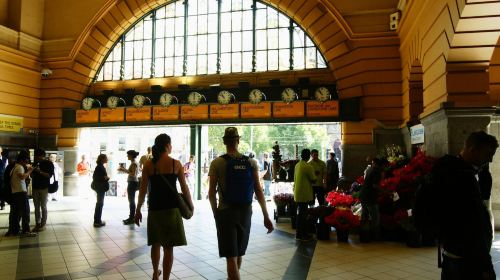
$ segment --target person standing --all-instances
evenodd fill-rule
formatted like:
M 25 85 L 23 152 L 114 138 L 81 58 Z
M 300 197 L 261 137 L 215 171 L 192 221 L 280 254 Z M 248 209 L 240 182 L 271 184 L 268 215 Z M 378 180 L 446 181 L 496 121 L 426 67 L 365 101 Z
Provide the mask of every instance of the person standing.
M 334 142 L 333 145 L 334 152 L 337 160 L 337 162 L 341 162 L 342 158 L 341 151 L 341 140 L 337 138 Z
M 189 157 L 189 161 L 185 163 L 183 167 L 184 171 L 184 175 L 189 188 L 191 194 L 194 194 L 194 184 L 195 164 L 195 157 L 196 156 L 192 155 Z
M 209 199 L 213 213 L 217 229 L 218 247 L 220 257 L 226 258 L 227 270 L 228 279 L 235 280 L 241 279 L 239 270 L 248 245 L 250 231 L 252 212 L 252 203 L 254 191 L 264 216 L 264 226 L 268 229 L 267 233 L 271 233 L 274 229 L 272 222 L 269 217 L 266 206 L 265 198 L 259 181 L 258 168 L 256 162 L 241 154 L 238 150 L 239 141 L 240 137 L 236 127 L 227 127 L 224 132 L 223 141 L 226 148 L 226 154 L 214 159 L 211 164 L 209 170 Z
M 61 175 L 62 177 L 62 171 L 58 163 L 57 162 L 57 154 L 53 154 L 55 153 L 49 155 L 49 160 L 53 163 L 54 169 L 54 177 L 50 179 L 51 181 L 51 183 L 56 182 L 58 182 L 60 178 Z M 58 197 L 58 194 L 59 190 L 49 195 L 50 196 L 52 201 L 57 201 Z
M 139 188 L 139 181 L 138 176 L 139 170 L 138 165 L 135 160 L 139 153 L 134 150 L 128 150 L 127 153 L 128 160 L 132 161 L 128 169 L 126 169 L 122 166 L 117 170 L 124 172 L 128 174 L 127 182 L 128 182 L 127 190 L 127 194 L 129 203 L 129 217 L 122 222 L 126 225 L 134 224 L 134 218 L 136 209 L 135 196 L 136 192 Z
M 81 162 L 79 162 L 77 166 L 78 178 L 79 193 L 80 197 L 89 198 L 90 196 L 90 191 L 88 187 L 90 185 L 91 179 L 90 177 L 91 173 L 91 168 L 90 163 L 86 160 L 86 155 L 82 155 L 81 158 Z
M 270 190 L 272 177 L 271 172 L 271 165 L 269 159 L 269 155 L 266 151 L 263 156 L 264 156 L 263 165 L 263 174 L 262 178 L 264 183 L 264 194 L 266 198 L 266 199 L 270 197 L 272 195 L 271 194 Z
M 326 165 L 327 169 L 326 180 L 326 191 L 327 193 L 337 188 L 337 183 L 339 179 L 339 170 L 338 163 L 336 160 L 335 153 L 330 153 L 329 155 L 330 157 L 328 161 L 327 159 Z
M 169 279 L 174 259 L 173 251 L 173 247 L 178 246 L 183 246 L 187 244 L 182 218 L 178 206 L 176 198 L 177 194 L 176 185 L 177 180 L 180 184 L 181 190 L 188 203 L 194 211 L 193 204 L 189 190 L 185 180 L 183 166 L 178 160 L 173 159 L 170 155 L 172 151 L 171 138 L 166 134 L 160 134 L 155 139 L 155 143 L 152 149 L 152 159 L 145 162 L 142 172 L 142 178 L 138 204 L 135 215 L 135 222 L 138 227 L 142 221 L 142 217 L 141 208 L 144 202 L 149 184 L 151 191 L 149 197 L 149 209 L 147 223 L 147 231 L 148 245 L 151 246 L 151 257 L 153 268 L 153 280 L 158 280 L 161 273 L 159 269 L 160 250 L 163 246 L 163 270 L 164 272 L 163 279 Z
M 383 176 L 383 161 L 378 158 L 373 158 L 372 163 L 365 171 L 364 183 L 361 187 L 359 196 L 362 204 L 362 209 L 361 222 L 365 224 L 369 222 L 370 231 L 374 239 L 378 239 L 380 234 L 379 230 L 380 221 L 380 217 L 378 205 L 378 198 L 380 187 L 380 182 Z
M 308 232 L 307 222 L 308 206 L 314 199 L 314 194 L 312 185 L 317 179 L 314 169 L 308 162 L 311 156 L 311 152 L 308 148 L 301 151 L 301 160 L 295 165 L 294 172 L 294 200 L 297 206 L 296 235 L 296 239 L 300 241 L 307 241 L 313 238 Z
M 5 155 L 3 150 L 1 146 L 0 148 L 0 210 L 4 210 L 5 204 L 5 200 L 3 196 L 4 191 L 3 178 L 4 173 L 8 163 L 7 155 Z
M 459 156 L 447 155 L 439 159 L 431 171 L 434 186 L 438 186 L 438 193 L 441 211 L 437 212 L 439 224 L 439 237 L 443 250 L 443 258 L 441 279 L 446 280 L 485 279 L 496 279 L 490 252 L 490 248 L 493 229 L 487 209 L 484 204 L 484 197 L 482 197 L 480 181 L 478 183 L 478 172 L 481 167 L 491 161 L 498 147 L 497 139 L 483 131 L 471 133 L 467 138 Z
M 152 157 L 152 149 L 151 147 L 147 147 L 147 153 L 140 158 L 139 163 L 139 171 L 141 174 L 144 165 L 146 161 L 150 160 Z
M 19 221 L 22 220 L 21 232 L 24 236 L 31 237 L 35 237 L 37 234 L 31 231 L 29 226 L 30 222 L 30 209 L 27 191 L 27 185 L 26 180 L 33 171 L 33 167 L 28 166 L 29 160 L 29 155 L 27 151 L 21 151 L 16 158 L 16 163 L 10 174 L 11 176 L 10 180 L 12 191 L 12 203 L 11 207 L 14 211 L 12 218 L 13 223 L 12 232 L 13 234 L 17 234 L 20 230 Z
M 313 167 L 315 176 L 316 176 L 316 180 L 312 183 L 313 185 L 313 189 L 314 195 L 318 201 L 318 205 L 325 205 L 326 183 L 326 178 L 327 170 L 325 162 L 319 159 L 319 152 L 315 149 L 311 149 L 311 159 L 308 163 Z
M 54 166 L 52 162 L 45 159 L 46 153 L 43 149 L 35 149 L 34 154 L 34 168 L 32 174 L 33 201 L 35 209 L 35 218 L 36 224 L 32 231 L 35 232 L 44 231 L 47 220 L 47 210 L 48 192 L 48 188 L 50 183 L 50 179 L 54 174 Z
M 97 187 L 93 189 L 96 193 L 96 197 L 97 199 L 94 214 L 94 221 L 93 226 L 99 228 L 97 227 L 102 227 L 106 225 L 105 221 L 102 220 L 102 212 L 104 201 L 105 192 L 109 189 L 109 178 L 107 174 L 106 169 L 104 166 L 108 161 L 108 157 L 104 154 L 100 154 L 96 161 L 96 166 L 93 175 L 93 185 L 95 184 Z

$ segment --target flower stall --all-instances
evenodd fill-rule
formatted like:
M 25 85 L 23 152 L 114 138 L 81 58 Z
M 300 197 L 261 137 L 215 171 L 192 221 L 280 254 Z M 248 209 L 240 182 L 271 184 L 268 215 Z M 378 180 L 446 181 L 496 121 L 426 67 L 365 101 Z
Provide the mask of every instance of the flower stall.
M 277 224 L 280 218 L 290 218 L 292 223 L 292 228 L 295 228 L 296 210 L 296 206 L 294 201 L 294 197 L 292 193 L 278 193 L 273 196 L 273 201 L 275 202 L 276 208 L 274 211 L 274 218 Z
M 359 201 L 352 196 L 352 195 L 336 191 L 332 191 L 327 194 L 326 200 L 331 208 L 334 209 L 331 214 L 324 217 L 324 223 L 335 228 L 338 242 L 348 242 L 349 232 L 353 229 L 359 227 L 360 221 L 360 217 L 354 214 L 353 210 L 353 206 Z

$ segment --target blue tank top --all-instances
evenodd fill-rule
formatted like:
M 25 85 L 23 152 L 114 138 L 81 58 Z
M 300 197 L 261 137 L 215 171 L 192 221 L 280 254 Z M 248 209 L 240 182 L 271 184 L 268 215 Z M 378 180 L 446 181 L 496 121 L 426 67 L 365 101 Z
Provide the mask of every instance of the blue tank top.
M 177 202 L 176 195 L 166 183 L 160 175 L 156 173 L 156 166 L 154 166 L 154 174 L 150 178 L 149 210 L 162 210 L 176 208 L 178 207 Z M 174 168 L 175 162 L 172 158 L 173 163 L 172 169 L 172 173 L 160 174 L 168 181 L 172 187 L 176 187 L 177 178 L 177 174 L 174 173 Z

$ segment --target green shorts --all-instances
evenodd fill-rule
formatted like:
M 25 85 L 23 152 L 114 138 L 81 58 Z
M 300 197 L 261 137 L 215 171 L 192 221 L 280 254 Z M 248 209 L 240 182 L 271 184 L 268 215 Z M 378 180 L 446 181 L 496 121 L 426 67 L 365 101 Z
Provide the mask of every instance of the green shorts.
M 163 246 L 180 246 L 187 245 L 183 223 L 183 220 L 177 207 L 172 209 L 158 210 L 148 210 L 147 229 L 148 245 L 159 244 Z
M 225 209 L 216 210 L 216 220 L 218 243 L 219 253 L 220 257 L 236 257 L 245 255 L 249 240 L 249 236 L 251 227 L 252 204 L 241 206 L 232 206 Z

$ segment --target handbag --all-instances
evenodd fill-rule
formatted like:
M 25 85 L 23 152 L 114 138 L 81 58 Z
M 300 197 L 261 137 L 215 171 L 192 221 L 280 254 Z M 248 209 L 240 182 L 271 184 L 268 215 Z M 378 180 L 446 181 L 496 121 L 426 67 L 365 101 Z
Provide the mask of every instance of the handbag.
M 181 215 L 184 219 L 190 219 L 193 215 L 193 210 L 187 202 L 186 198 L 185 198 L 183 193 L 178 193 L 177 191 L 162 174 L 159 174 L 160 176 L 173 192 L 175 194 L 177 194 L 176 198 L 178 207 L 180 211 Z
M 107 181 L 101 182 L 102 181 L 93 180 L 91 183 L 91 189 L 97 192 L 107 192 L 109 189 L 109 184 Z

